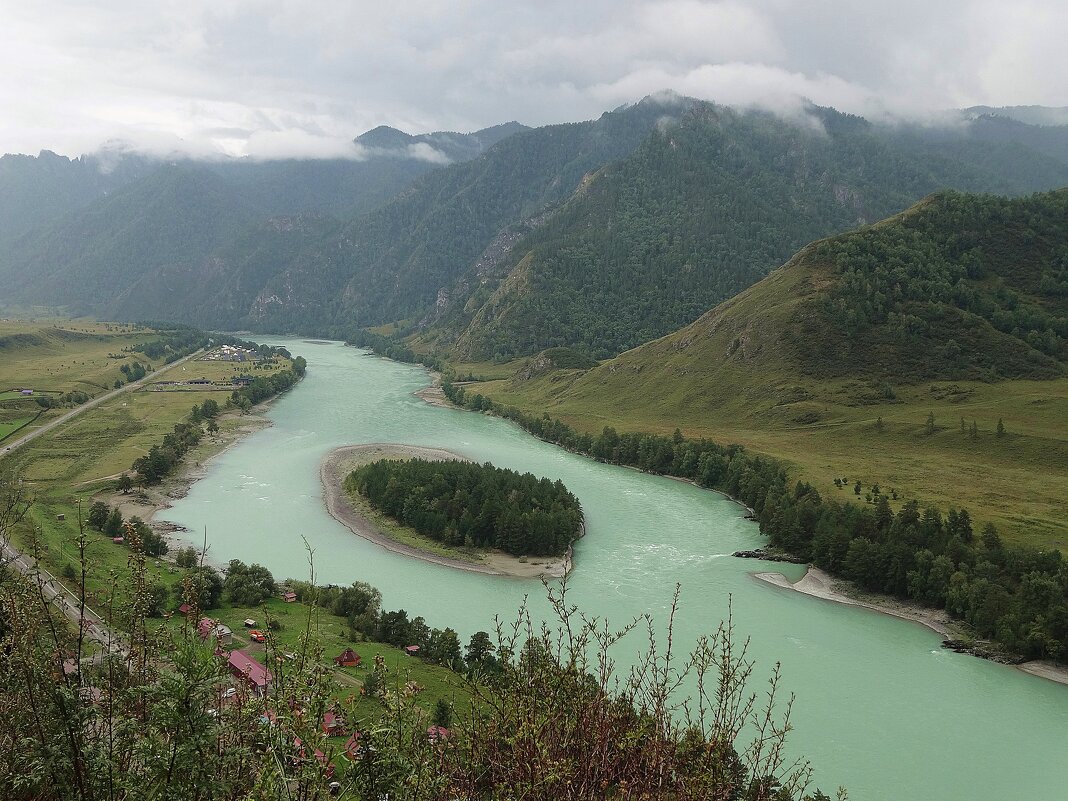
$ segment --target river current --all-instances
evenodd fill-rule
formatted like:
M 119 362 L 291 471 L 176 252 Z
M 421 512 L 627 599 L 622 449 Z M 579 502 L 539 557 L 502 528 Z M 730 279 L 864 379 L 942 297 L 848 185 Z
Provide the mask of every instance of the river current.
M 476 630 L 492 630 L 494 615 L 511 618 L 526 597 L 538 615 L 547 609 L 540 582 L 475 574 L 394 554 L 352 534 L 325 512 L 319 476 L 320 461 L 337 445 L 393 442 L 450 449 L 472 459 L 562 480 L 583 504 L 588 533 L 576 546 L 568 598 L 587 612 L 620 624 L 647 611 L 664 623 L 676 583 L 682 587 L 675 632 L 677 648 L 716 628 L 731 600 L 738 633 L 750 639 L 749 653 L 757 662 L 752 689 L 759 691 L 776 661 L 782 664 L 782 690 L 794 694 L 792 746 L 812 761 L 818 785 L 830 795 L 840 782 L 855 801 L 937 800 L 942 801 L 1068 800 L 1068 688 L 1012 669 L 941 649 L 939 636 L 917 624 L 813 598 L 758 582 L 750 573 L 781 566 L 732 558 L 730 552 L 762 544 L 756 524 L 744 519 L 745 510 L 725 497 L 681 482 L 595 462 L 540 441 L 504 420 L 469 412 L 433 407 L 411 394 L 429 381 L 424 369 L 380 359 L 337 343 L 317 344 L 298 339 L 272 338 L 308 360 L 307 378 L 266 412 L 273 425 L 253 434 L 216 459 L 203 479 L 161 517 L 186 527 L 197 545 L 206 526 L 212 561 L 240 560 L 265 564 L 277 578 L 308 578 L 306 540 L 313 549 L 317 584 L 368 581 L 382 590 L 384 608 L 401 608 L 437 627 L 452 626 L 465 639 Z M 793 580 L 804 568 L 782 565 Z

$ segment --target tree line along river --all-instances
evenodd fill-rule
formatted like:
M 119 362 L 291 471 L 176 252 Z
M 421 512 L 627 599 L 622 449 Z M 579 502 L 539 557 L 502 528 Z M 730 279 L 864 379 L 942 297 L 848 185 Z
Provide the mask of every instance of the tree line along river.
M 375 442 L 393 442 L 447 449 L 475 460 L 561 480 L 582 502 L 588 533 L 576 545 L 568 598 L 589 614 L 605 616 L 618 625 L 647 611 L 664 624 L 676 582 L 683 588 L 675 632 L 677 649 L 714 630 L 732 602 L 737 632 L 750 639 L 749 654 L 757 660 L 755 691 L 777 661 L 782 664 L 783 689 L 794 694 L 792 749 L 812 760 L 817 781 L 827 793 L 841 782 L 856 800 L 940 799 L 1057 801 L 1068 797 L 1068 688 L 1009 668 L 940 649 L 940 636 L 914 623 L 817 599 L 758 582 L 750 574 L 770 566 L 729 556 L 734 551 L 762 544 L 756 524 L 744 518 L 745 510 L 725 497 L 681 482 L 595 462 L 540 441 L 500 418 L 431 406 L 412 394 L 430 381 L 424 369 L 386 361 L 337 343 L 314 344 L 301 339 L 271 338 L 308 360 L 307 378 L 266 412 L 272 423 L 219 456 L 189 494 L 159 516 L 186 527 L 196 545 L 207 527 L 210 559 L 221 563 L 233 558 L 264 564 L 278 577 L 308 578 L 305 538 L 313 549 L 316 583 L 370 582 L 382 591 L 384 608 L 403 608 L 434 626 L 455 628 L 464 640 L 475 630 L 492 630 L 495 614 L 508 620 L 526 599 L 536 615 L 547 611 L 544 589 L 537 581 L 482 575 L 411 559 L 357 537 L 326 513 L 318 466 L 337 446 Z M 803 574 L 803 566 L 782 565 L 791 579 Z

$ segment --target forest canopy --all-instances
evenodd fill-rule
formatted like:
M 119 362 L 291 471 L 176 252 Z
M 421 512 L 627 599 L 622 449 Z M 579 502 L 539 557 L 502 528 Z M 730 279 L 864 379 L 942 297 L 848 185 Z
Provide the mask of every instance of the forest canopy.
M 412 459 L 406 461 L 380 460 L 358 468 L 346 480 L 346 490 L 360 493 L 377 510 L 424 535 L 446 544 L 501 549 L 514 555 L 562 555 L 582 531 L 582 511 L 578 501 L 561 482 L 484 464 L 455 461 L 431 461 Z

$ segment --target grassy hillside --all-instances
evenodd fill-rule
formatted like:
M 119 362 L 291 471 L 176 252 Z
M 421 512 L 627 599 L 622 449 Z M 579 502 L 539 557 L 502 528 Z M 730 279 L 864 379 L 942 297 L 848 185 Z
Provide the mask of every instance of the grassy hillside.
M 143 327 L 81 320 L 46 320 L 34 322 L 0 319 L 0 440 L 17 431 L 28 431 L 69 410 L 76 403 L 70 399 L 76 392 L 91 397 L 112 388 L 116 380 L 127 380 L 120 367 L 138 361 L 146 366 L 159 365 L 135 349 L 159 337 L 156 333 Z M 33 396 L 22 395 L 21 389 L 33 389 Z M 51 404 L 46 409 L 41 403 Z
M 834 484 L 844 478 L 944 507 L 964 505 L 1017 541 L 1068 550 L 1068 383 L 1064 369 L 1062 257 L 1068 234 L 1063 224 L 1068 192 L 1017 200 L 940 195 L 885 223 L 810 246 L 768 278 L 680 330 L 586 371 L 528 372 L 467 388 L 530 411 L 545 411 L 584 431 L 599 432 L 603 426 L 669 434 L 678 426 L 687 437 L 707 436 L 784 458 L 823 493 L 853 493 Z

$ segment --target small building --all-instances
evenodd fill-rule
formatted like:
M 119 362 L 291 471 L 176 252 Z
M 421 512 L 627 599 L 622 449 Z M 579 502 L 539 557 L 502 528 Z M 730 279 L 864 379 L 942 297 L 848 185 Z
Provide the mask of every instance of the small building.
M 350 759 L 355 759 L 362 754 L 362 749 L 359 743 L 360 737 L 360 732 L 353 732 L 346 742 L 345 747 L 345 754 Z
M 318 749 L 314 749 L 314 756 L 317 761 L 325 767 L 327 778 L 332 778 L 335 773 L 335 768 L 329 761 L 324 753 Z M 300 764 L 306 757 L 306 752 L 304 747 L 300 738 L 294 738 L 295 763 Z
M 282 596 L 283 600 L 287 603 L 293 603 L 297 601 L 297 594 L 293 591 L 286 591 Z
M 256 627 L 256 621 L 250 618 L 244 620 L 243 623 L 244 627 L 250 629 Z
M 336 713 L 328 711 L 324 715 L 322 723 L 322 730 L 329 736 L 342 736 L 346 733 L 344 723 L 342 719 Z
M 118 544 L 123 544 L 124 542 L 124 538 L 120 536 L 112 538 L 113 543 Z
M 208 640 L 214 638 L 216 645 L 232 645 L 233 633 L 229 627 L 210 618 L 204 617 L 199 622 L 197 626 L 198 634 L 202 640 Z
M 56 519 L 61 522 L 66 520 L 65 515 L 65 514 L 61 513 L 56 515 Z
M 31 389 L 24 389 L 20 391 L 20 394 L 24 396 L 32 396 L 33 394 L 33 390 Z
M 272 676 L 267 668 L 251 657 L 240 651 L 232 651 L 228 659 L 228 666 L 232 675 L 246 681 L 252 691 L 260 695 L 264 694 L 271 684 Z
M 193 607 L 187 603 L 183 603 L 178 609 L 177 611 L 184 616 L 186 616 L 193 611 Z
M 433 725 L 427 728 L 427 733 L 429 740 L 433 743 L 446 740 L 451 736 L 451 732 L 448 728 L 436 725 Z
M 333 658 L 335 664 L 341 667 L 357 667 L 361 664 L 362 660 L 361 656 L 355 652 L 351 648 L 347 648 L 339 655 Z
M 420 645 L 409 645 L 404 648 L 404 651 L 410 656 L 417 656 L 420 651 Z

